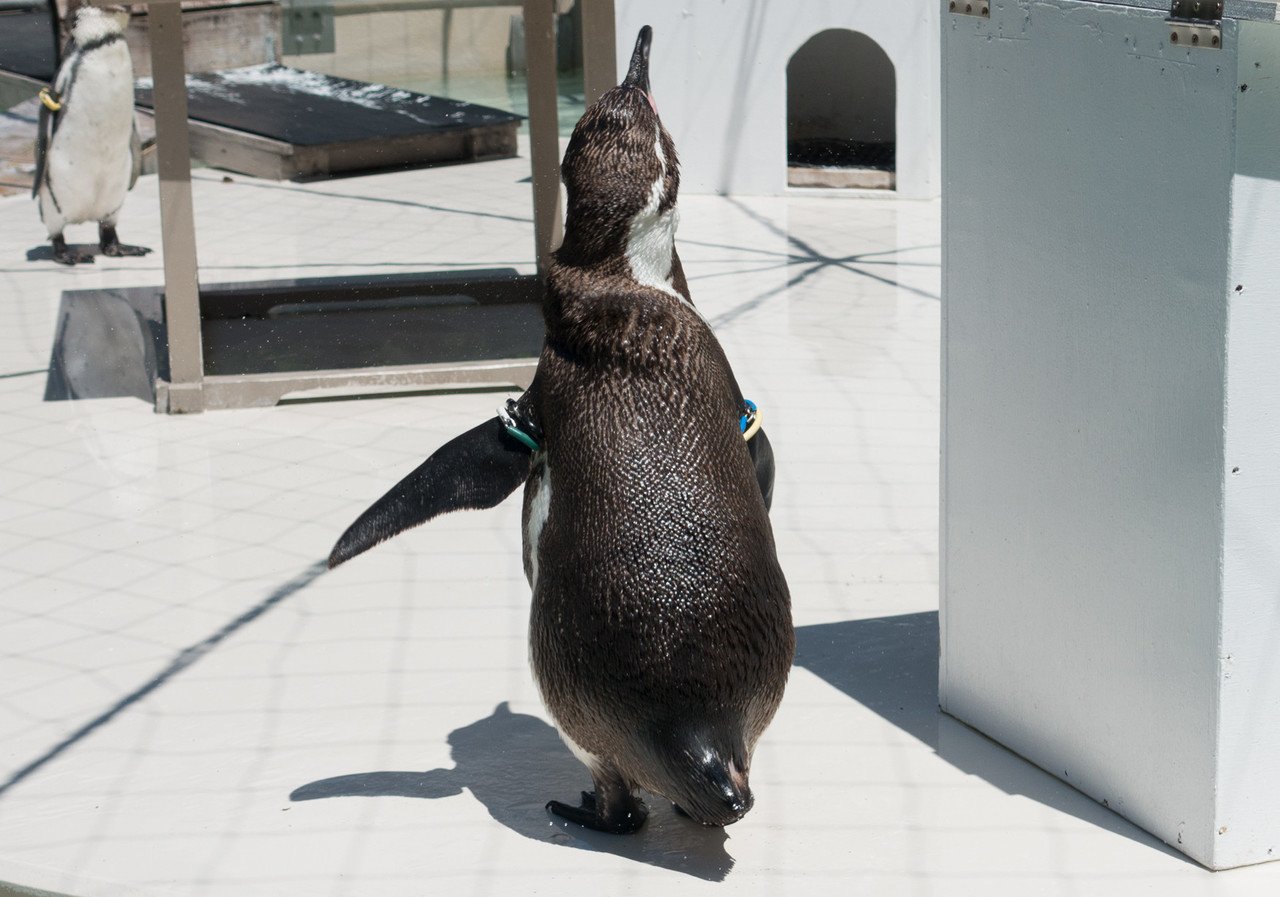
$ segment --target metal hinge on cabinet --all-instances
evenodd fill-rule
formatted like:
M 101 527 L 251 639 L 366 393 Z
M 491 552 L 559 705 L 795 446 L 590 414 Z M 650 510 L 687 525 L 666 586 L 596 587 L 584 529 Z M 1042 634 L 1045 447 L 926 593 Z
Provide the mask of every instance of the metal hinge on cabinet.
M 949 11 L 954 14 L 967 15 L 990 18 L 990 0 L 947 0 Z
M 1221 23 L 1224 5 L 1223 0 L 1171 0 L 1170 14 L 1166 22 L 1169 29 L 1169 40 L 1171 45 L 1215 49 L 1221 49 Z

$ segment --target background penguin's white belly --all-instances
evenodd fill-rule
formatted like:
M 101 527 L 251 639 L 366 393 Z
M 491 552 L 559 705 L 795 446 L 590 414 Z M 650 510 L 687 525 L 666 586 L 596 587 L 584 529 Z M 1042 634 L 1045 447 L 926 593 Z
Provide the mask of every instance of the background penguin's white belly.
M 101 220 L 120 208 L 128 190 L 132 167 L 130 144 L 133 125 L 133 91 L 131 62 L 125 44 L 120 42 L 92 52 L 82 60 L 47 156 L 48 179 L 64 219 L 70 223 Z

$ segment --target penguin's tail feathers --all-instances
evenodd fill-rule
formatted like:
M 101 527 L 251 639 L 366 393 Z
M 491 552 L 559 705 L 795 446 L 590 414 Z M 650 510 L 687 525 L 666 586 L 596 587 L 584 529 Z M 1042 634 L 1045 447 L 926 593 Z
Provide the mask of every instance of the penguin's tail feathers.
M 665 758 L 668 786 L 661 793 L 672 800 L 680 810 L 698 823 L 708 826 L 727 826 L 743 818 L 752 807 L 754 799 L 748 783 L 748 762 L 745 750 L 720 751 L 704 743 L 695 742 L 682 749 L 667 754 Z
M 329 555 L 328 566 L 332 569 L 397 534 L 447 512 L 464 509 L 484 509 L 496 506 L 527 480 L 532 466 L 532 454 L 529 448 L 510 436 L 499 418 L 494 417 L 445 444 L 371 506 L 343 533 Z

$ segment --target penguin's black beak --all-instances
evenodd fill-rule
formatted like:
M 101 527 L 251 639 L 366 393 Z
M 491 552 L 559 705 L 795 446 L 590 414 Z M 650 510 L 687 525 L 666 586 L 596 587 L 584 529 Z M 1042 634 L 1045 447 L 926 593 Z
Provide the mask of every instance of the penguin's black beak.
M 647 96 L 650 92 L 649 67 L 649 58 L 652 39 L 652 28 L 647 25 L 640 29 L 632 56 L 627 74 L 622 83 L 622 87 L 631 87 L 638 88 L 644 91 Z

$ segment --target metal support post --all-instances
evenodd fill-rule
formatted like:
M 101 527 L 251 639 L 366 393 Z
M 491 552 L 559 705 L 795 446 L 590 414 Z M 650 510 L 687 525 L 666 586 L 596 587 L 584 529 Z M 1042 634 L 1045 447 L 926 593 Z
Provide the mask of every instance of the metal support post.
M 179 0 L 151 0 L 148 4 L 150 47 L 153 76 L 165 290 L 164 301 L 170 381 L 157 387 L 157 410 L 176 414 L 203 411 L 203 366 L 197 261 L 191 180 L 188 125 L 188 112 L 182 32 L 182 13 Z
M 555 0 L 523 0 L 525 30 L 530 143 L 536 252 L 539 277 L 545 276 L 551 253 L 560 243 L 563 233 L 559 181 L 559 140 L 555 40 Z
M 616 58 L 617 37 L 616 30 L 615 0 L 582 0 L 582 50 L 584 73 L 584 93 L 587 107 L 594 103 L 608 90 L 617 85 L 618 81 Z

